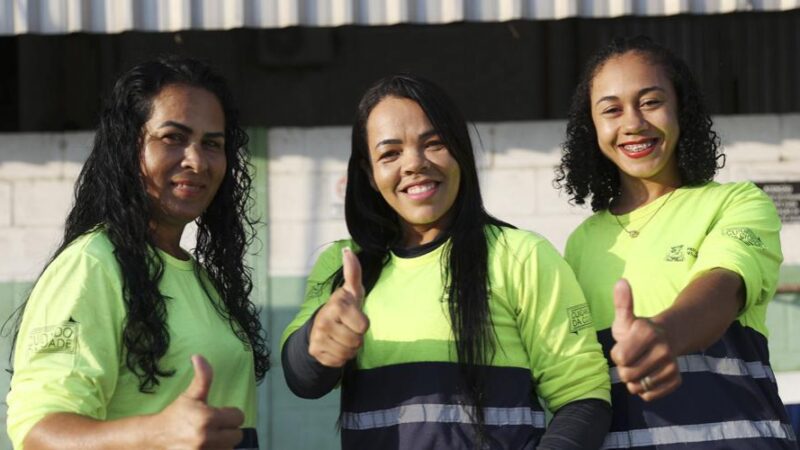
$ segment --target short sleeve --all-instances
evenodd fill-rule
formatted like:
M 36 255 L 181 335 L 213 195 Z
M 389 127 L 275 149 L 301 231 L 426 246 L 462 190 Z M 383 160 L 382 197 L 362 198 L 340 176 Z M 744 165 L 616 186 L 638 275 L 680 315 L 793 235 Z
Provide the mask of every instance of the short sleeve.
M 331 294 L 332 275 L 342 267 L 342 250 L 346 247 L 354 248 L 351 240 L 341 240 L 335 242 L 328 248 L 320 254 L 307 279 L 304 300 L 298 313 L 284 331 L 281 340 L 281 348 L 292 333 L 303 326 L 319 307 L 325 303 Z
M 723 268 L 739 274 L 744 281 L 746 288 L 746 301 L 742 314 L 754 305 L 766 304 L 772 297 L 776 289 L 782 256 L 779 236 L 781 224 L 774 205 L 768 196 L 751 183 L 737 183 L 727 196 L 715 222 L 698 250 L 698 258 L 689 274 L 688 282 L 715 268 Z
M 549 411 L 557 411 L 561 406 L 577 400 L 593 398 L 610 402 L 610 383 L 607 363 L 597 340 L 591 313 L 573 273 L 565 261 L 549 243 L 542 241 L 533 247 L 531 254 L 524 260 L 516 287 L 518 303 L 518 324 L 523 341 L 530 356 L 531 370 L 537 385 L 537 393 L 545 401 Z
M 49 414 L 60 412 L 73 413 L 101 420 L 106 417 L 108 403 L 114 392 L 119 372 L 121 331 L 124 318 L 120 283 L 113 270 L 90 255 L 68 249 L 49 265 L 37 282 L 27 302 L 15 348 L 14 371 L 8 396 L 8 432 L 15 448 L 20 448 L 27 433 L 37 422 Z

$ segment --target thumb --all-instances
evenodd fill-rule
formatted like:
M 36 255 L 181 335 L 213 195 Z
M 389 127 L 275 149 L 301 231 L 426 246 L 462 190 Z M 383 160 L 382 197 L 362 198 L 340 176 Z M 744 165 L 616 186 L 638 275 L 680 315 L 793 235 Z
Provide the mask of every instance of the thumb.
M 360 308 L 363 301 L 364 294 L 364 290 L 362 282 L 362 272 L 360 263 L 357 256 L 352 251 L 350 248 L 346 247 L 342 249 L 343 265 L 344 289 L 350 294 L 358 300 Z
M 189 386 L 184 393 L 184 395 L 195 400 L 206 402 L 211 385 L 213 376 L 213 371 L 211 366 L 202 355 L 193 355 L 191 359 L 193 364 L 194 376 Z
M 632 325 L 635 320 L 633 309 L 633 297 L 631 288 L 627 280 L 621 279 L 614 285 L 614 294 L 615 316 L 612 328 L 612 333 L 615 339 L 619 340 L 620 333 L 625 333 Z

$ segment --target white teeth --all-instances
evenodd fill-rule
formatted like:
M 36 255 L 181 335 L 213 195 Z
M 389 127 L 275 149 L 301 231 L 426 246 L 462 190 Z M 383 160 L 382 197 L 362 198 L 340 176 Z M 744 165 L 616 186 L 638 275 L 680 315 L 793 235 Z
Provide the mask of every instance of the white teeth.
M 426 192 L 431 190 L 435 187 L 435 183 L 426 183 L 428 184 L 415 185 L 408 188 L 407 192 L 410 194 L 418 194 Z
M 654 141 L 647 141 L 649 142 L 638 144 L 624 145 L 623 147 L 627 152 L 634 153 L 640 152 L 648 149 L 654 145 Z

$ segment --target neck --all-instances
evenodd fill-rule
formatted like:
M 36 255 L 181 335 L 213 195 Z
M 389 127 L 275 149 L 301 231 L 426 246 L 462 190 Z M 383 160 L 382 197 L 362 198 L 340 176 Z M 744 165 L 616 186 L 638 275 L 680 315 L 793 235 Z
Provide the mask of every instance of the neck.
M 151 235 L 156 247 L 176 258 L 183 260 L 188 260 L 188 255 L 180 246 L 180 242 L 185 226 L 174 226 L 163 224 L 151 223 Z
M 681 187 L 681 183 L 679 179 L 675 179 L 666 181 L 660 181 L 631 177 L 621 172 L 621 195 L 615 200 L 610 208 L 612 213 L 617 214 L 625 214 L 650 203 L 658 198 L 671 192 Z
M 443 231 L 445 230 L 436 226 L 427 227 L 417 226 L 410 226 L 405 230 L 403 242 L 403 248 L 411 248 L 429 243 L 435 240 Z

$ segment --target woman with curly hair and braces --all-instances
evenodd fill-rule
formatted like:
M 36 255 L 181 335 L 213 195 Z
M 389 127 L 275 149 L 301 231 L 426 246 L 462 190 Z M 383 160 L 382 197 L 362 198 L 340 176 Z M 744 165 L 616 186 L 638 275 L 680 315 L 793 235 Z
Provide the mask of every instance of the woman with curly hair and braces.
M 711 180 L 723 161 L 718 140 L 697 85 L 686 64 L 666 49 L 643 37 L 614 40 L 590 59 L 572 101 L 562 159 L 556 180 L 578 205 L 590 200 L 594 214 L 575 230 L 568 240 L 565 256 L 575 272 L 591 307 L 599 337 L 611 366 L 613 423 L 603 449 L 795 449 L 797 444 L 785 412 L 769 362 L 765 322 L 766 308 L 775 291 L 782 256 L 779 239 L 780 222 L 772 201 L 751 182 L 719 184 Z
M 16 448 L 25 449 L 257 448 L 255 386 L 269 368 L 268 353 L 257 310 L 249 298 L 253 283 L 243 258 L 253 234 L 253 221 L 246 216 L 251 202 L 247 136 L 239 125 L 233 98 L 223 79 L 204 64 L 190 59 L 165 58 L 136 65 L 118 80 L 101 115 L 92 150 L 76 184 L 74 205 L 68 216 L 62 243 L 39 277 L 20 314 L 15 333 L 14 369 L 8 401 L 8 432 Z M 181 234 L 190 222 L 197 223 L 197 242 L 192 256 L 180 247 Z

